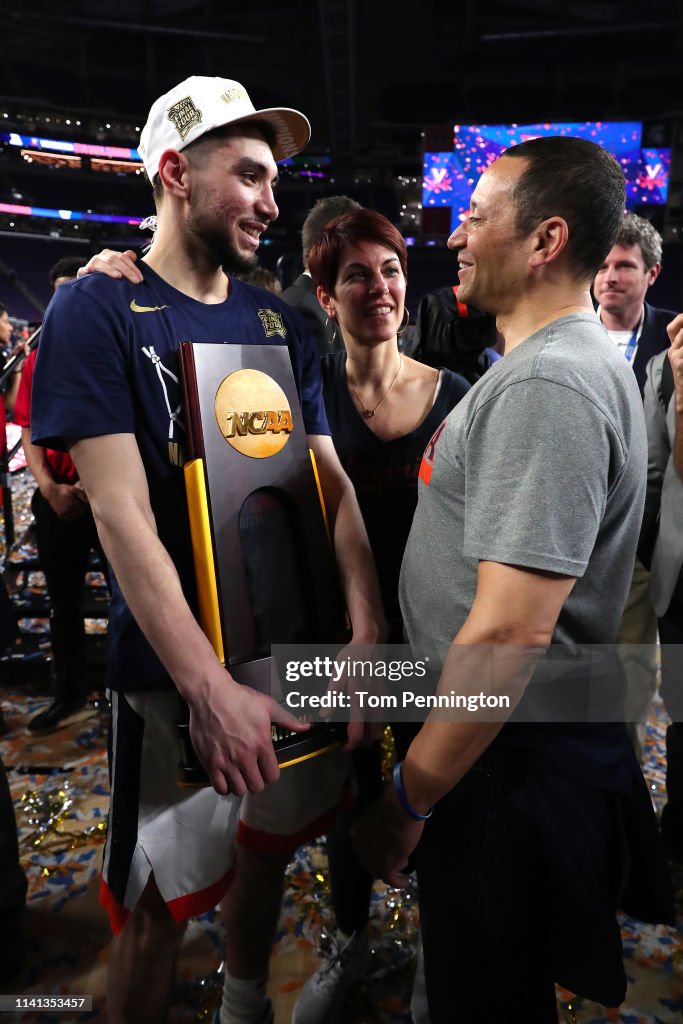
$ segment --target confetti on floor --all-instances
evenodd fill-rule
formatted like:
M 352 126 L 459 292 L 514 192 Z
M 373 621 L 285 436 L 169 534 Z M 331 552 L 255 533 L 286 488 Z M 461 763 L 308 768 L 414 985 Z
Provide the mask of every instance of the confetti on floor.
M 26 916 L 29 956 L 25 972 L 7 991 L 40 994 L 90 994 L 93 999 L 93 1012 L 74 1015 L 73 1022 L 105 1022 L 105 975 L 111 940 L 106 916 L 98 904 L 99 872 L 109 796 L 106 748 L 108 709 L 100 694 L 95 693 L 81 721 L 41 738 L 27 736 L 26 723 L 49 702 L 45 673 L 20 674 L 11 661 L 0 665 L 0 701 L 5 719 L 2 751 L 15 804 L 21 856 L 29 881 L 29 902 Z M 625 917 L 621 921 L 629 984 L 626 1003 L 612 1012 L 559 991 L 560 1020 L 569 1024 L 672 1024 L 683 1020 L 683 868 L 674 874 L 679 910 L 678 929 L 649 926 Z M 276 1024 L 288 1024 L 301 985 L 335 944 L 324 840 L 318 840 L 299 850 L 288 869 L 281 914 L 271 961 L 270 993 L 276 1009 Z M 344 1012 L 344 1024 L 407 1024 L 419 920 L 415 890 L 394 890 L 378 883 L 373 892 L 370 921 L 372 961 L 367 978 L 350 992 Z M 182 947 L 170 1023 L 209 1022 L 221 995 L 222 927 L 218 913 L 213 911 L 189 923 Z M 644 771 L 657 812 L 664 803 L 666 717 L 660 700 L 650 705 Z M 19 535 L 30 531 L 26 542 L 19 541 L 20 557 L 31 558 L 29 486 L 14 500 Z M 2 1017 L 13 1024 L 70 1024 L 69 1014 L 31 1011 Z M 21 585 L 41 590 L 41 579 L 31 571 Z

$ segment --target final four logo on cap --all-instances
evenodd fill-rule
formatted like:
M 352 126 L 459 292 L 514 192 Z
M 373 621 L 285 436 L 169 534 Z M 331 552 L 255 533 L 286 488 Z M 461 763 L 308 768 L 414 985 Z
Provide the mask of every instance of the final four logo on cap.
M 202 112 L 196 106 L 190 95 L 174 103 L 168 110 L 167 114 L 168 118 L 175 127 L 179 134 L 181 139 L 184 140 L 191 129 L 196 125 L 200 125 L 202 120 Z
M 294 156 L 306 146 L 310 138 L 310 125 L 306 117 L 297 110 L 283 107 L 256 109 L 243 85 L 233 80 L 193 75 L 172 89 L 153 104 L 146 124 L 142 131 L 138 148 L 150 181 L 157 174 L 162 153 L 169 149 L 180 151 L 210 131 L 232 124 L 254 121 L 267 123 L 274 134 L 273 155 L 276 162 Z

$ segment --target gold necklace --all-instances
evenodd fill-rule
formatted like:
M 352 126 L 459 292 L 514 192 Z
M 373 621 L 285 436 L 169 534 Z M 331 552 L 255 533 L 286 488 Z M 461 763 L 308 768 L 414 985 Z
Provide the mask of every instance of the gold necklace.
M 388 389 L 373 409 L 368 409 L 358 394 L 348 373 L 348 368 L 346 371 L 346 377 L 353 393 L 361 407 L 363 417 L 367 419 L 374 417 L 377 410 L 391 392 L 400 374 L 402 367 L 402 354 L 399 352 L 399 367 Z

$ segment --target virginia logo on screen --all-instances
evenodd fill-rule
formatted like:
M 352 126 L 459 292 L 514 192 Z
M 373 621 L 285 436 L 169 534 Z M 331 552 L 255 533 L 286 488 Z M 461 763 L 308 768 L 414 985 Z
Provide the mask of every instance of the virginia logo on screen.
M 292 411 L 285 393 L 276 381 L 261 371 L 250 369 L 242 369 L 234 372 L 224 379 L 217 390 L 215 401 L 215 415 L 220 431 L 229 445 L 241 454 L 253 458 L 268 458 L 278 453 L 286 444 L 293 429 Z

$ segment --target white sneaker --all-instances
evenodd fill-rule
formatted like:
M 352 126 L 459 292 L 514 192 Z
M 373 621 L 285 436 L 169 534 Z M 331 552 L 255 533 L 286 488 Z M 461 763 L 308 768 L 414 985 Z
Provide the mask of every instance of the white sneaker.
M 258 1019 L 253 1022 L 253 1024 L 274 1024 L 274 1010 L 270 999 L 268 999 L 263 1009 L 259 1014 Z M 213 1024 L 220 1024 L 220 1018 L 221 1008 L 220 1006 L 216 1008 L 213 1019 Z
M 371 953 L 367 946 L 360 953 L 351 952 L 352 937 L 305 982 L 293 1012 L 292 1024 L 335 1024 L 340 1021 L 346 995 L 351 986 L 366 974 L 371 961 Z

